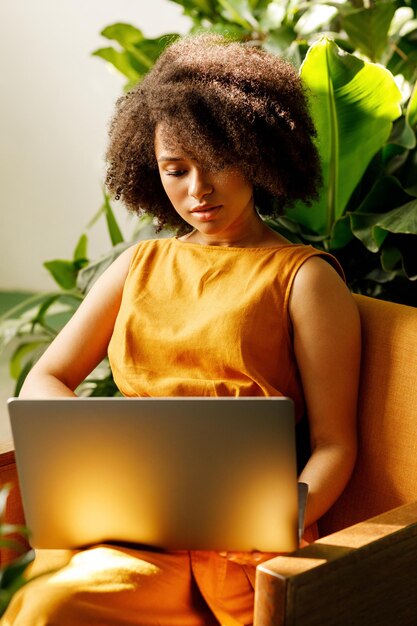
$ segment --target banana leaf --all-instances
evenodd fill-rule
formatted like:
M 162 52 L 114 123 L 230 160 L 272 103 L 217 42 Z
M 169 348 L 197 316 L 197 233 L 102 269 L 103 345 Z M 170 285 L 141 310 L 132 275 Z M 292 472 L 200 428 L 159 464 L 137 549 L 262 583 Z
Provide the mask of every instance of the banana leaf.
M 366 7 L 353 10 L 346 14 L 342 21 L 343 27 L 354 46 L 360 51 L 373 61 L 379 61 L 381 57 L 388 45 L 388 32 L 397 7 L 395 3 L 391 2 L 386 2 Z
M 414 129 L 417 125 L 417 85 L 415 85 L 412 92 L 404 115 L 397 121 L 390 139 L 390 143 L 396 144 L 409 150 L 415 148 L 417 143 Z
M 371 214 L 355 212 L 350 215 L 352 230 L 355 235 L 359 238 L 370 251 L 377 252 L 381 247 L 389 233 L 414 235 L 417 231 L 417 198 L 403 205 L 395 208 L 383 214 Z
M 390 72 L 383 67 L 360 59 L 342 50 L 332 41 L 324 37 L 310 48 L 300 70 L 301 76 L 308 90 L 311 111 L 318 133 L 318 147 L 321 158 L 324 182 L 320 198 L 310 208 L 300 203 L 286 212 L 289 217 L 296 220 L 304 227 L 320 235 L 329 237 L 335 222 L 343 215 L 350 196 L 361 179 L 372 158 L 385 143 L 390 135 L 394 120 L 401 115 L 401 94 Z

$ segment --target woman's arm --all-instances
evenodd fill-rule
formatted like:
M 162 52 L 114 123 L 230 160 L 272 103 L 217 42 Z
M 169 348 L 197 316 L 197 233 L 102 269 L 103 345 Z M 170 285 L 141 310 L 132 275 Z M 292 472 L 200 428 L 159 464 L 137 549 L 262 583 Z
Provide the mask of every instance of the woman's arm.
M 293 285 L 290 303 L 290 312 L 294 333 L 294 347 L 303 387 L 310 428 L 312 454 L 300 477 L 301 481 L 309 484 L 309 494 L 306 513 L 306 526 L 310 525 L 323 515 L 336 500 L 346 486 L 354 466 L 357 448 L 356 431 L 356 414 L 361 345 L 360 334 L 360 320 L 356 305 L 346 286 L 337 273 L 323 258 L 313 257 L 305 262 L 298 272 Z
M 21 390 L 20 397 L 27 398 L 41 398 L 74 396 L 74 390 L 99 363 L 105 357 L 120 304 L 124 284 L 134 250 L 134 245 L 120 255 L 96 282 L 74 315 L 54 340 L 29 373 Z

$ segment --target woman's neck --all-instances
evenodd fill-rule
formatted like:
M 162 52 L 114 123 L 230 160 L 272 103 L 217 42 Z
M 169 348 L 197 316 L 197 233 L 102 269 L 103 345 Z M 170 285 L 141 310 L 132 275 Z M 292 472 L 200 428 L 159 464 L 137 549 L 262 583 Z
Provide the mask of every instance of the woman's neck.
M 205 232 L 195 229 L 183 236 L 179 237 L 180 241 L 205 245 L 228 247 L 268 247 L 276 245 L 280 243 L 285 244 L 289 241 L 267 226 L 258 215 L 256 221 L 248 228 L 237 229 L 234 233 L 211 233 Z

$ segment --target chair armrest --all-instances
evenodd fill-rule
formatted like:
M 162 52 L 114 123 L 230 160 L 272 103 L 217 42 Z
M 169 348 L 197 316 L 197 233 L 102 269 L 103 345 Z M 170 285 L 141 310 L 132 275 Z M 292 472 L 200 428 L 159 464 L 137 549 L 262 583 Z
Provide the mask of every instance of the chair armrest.
M 289 556 L 278 556 L 257 566 L 254 626 L 363 626 L 388 624 L 415 625 L 417 617 L 417 502 L 413 502 L 323 538 Z
M 8 497 L 4 515 L 1 523 L 22 525 L 25 523 L 20 492 L 15 461 L 15 455 L 12 442 L 0 442 L 0 487 L 6 484 L 11 485 L 11 490 Z M 22 546 L 22 550 L 13 550 L 9 548 L 0 547 L 0 567 L 8 563 L 21 554 L 24 550 L 28 548 L 28 542 L 16 533 L 10 537 L 18 539 Z

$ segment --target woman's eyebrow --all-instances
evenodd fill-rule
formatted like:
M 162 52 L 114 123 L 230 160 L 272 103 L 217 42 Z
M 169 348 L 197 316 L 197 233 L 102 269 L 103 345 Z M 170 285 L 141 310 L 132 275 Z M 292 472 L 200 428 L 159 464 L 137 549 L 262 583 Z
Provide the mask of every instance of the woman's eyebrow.
M 180 157 L 170 156 L 162 155 L 156 160 L 161 161 L 179 161 L 184 160 Z
M 197 162 L 197 159 L 191 156 L 182 156 L 184 157 L 176 156 L 162 155 L 156 159 L 159 162 L 167 162 L 190 161 Z

